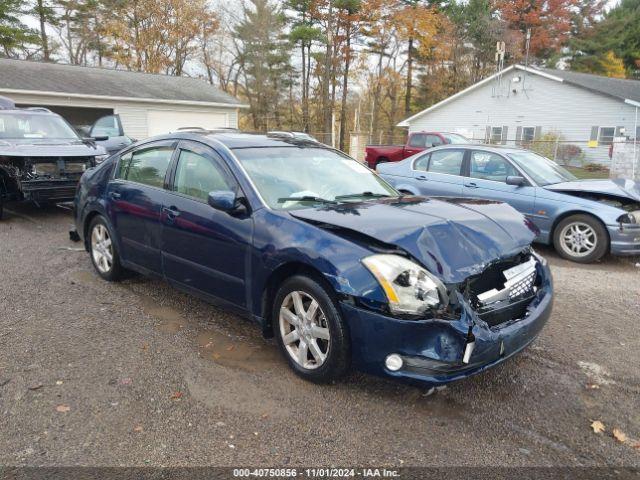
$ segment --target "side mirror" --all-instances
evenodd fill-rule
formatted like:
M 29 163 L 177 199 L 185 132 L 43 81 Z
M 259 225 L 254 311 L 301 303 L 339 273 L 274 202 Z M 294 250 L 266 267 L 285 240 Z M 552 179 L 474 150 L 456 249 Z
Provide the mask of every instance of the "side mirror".
M 506 179 L 506 184 L 508 185 L 519 186 L 523 186 L 526 184 L 526 180 L 524 177 L 520 176 L 507 176 Z
M 211 191 L 208 196 L 208 204 L 215 209 L 232 214 L 241 214 L 246 212 L 246 207 L 242 199 L 237 197 L 235 192 L 229 191 Z

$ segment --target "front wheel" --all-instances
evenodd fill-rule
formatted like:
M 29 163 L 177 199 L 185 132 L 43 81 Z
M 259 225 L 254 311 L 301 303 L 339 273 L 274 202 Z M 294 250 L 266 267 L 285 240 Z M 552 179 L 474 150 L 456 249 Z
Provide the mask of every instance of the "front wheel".
M 105 219 L 101 216 L 96 216 L 91 222 L 88 230 L 89 238 L 90 255 L 93 265 L 97 272 L 104 280 L 111 281 L 116 281 L 122 278 L 124 271 L 120 263 L 120 257 L 116 246 L 113 240 L 113 236 Z
M 608 235 L 603 225 L 596 219 L 590 215 L 580 214 L 576 214 L 568 217 L 562 220 L 557 226 L 554 231 L 554 246 L 557 252 L 566 259 L 581 263 L 590 263 L 598 260 L 604 256 L 608 251 L 609 243 Z
M 310 277 L 297 275 L 285 281 L 275 296 L 272 314 L 273 324 L 278 344 L 290 367 L 302 378 L 318 383 L 326 383 L 337 380 L 346 373 L 350 365 L 350 342 L 347 329 L 336 305 L 327 291 L 322 285 Z

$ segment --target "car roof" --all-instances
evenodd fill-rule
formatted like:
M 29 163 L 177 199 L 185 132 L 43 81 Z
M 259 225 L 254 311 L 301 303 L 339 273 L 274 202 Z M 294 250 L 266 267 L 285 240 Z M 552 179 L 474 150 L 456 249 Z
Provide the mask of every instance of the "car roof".
M 440 131 L 422 130 L 424 131 L 420 131 L 412 132 L 411 135 L 416 134 L 450 134 L 459 136 L 464 137 L 464 135 L 460 133 L 445 131 Z
M 14 109 L 0 109 L 0 113 L 17 114 L 24 115 L 24 114 L 44 116 L 60 116 L 53 112 L 49 111 L 45 109 L 37 108 L 16 108 Z
M 527 150 L 520 147 L 503 145 L 499 145 L 480 143 L 471 143 L 469 144 L 448 144 L 435 147 L 428 149 L 429 152 L 437 150 L 456 149 L 480 149 L 491 152 L 504 154 L 521 152 Z
M 257 148 L 280 147 L 299 147 L 322 148 L 332 148 L 317 142 L 297 137 L 277 136 L 254 133 L 231 132 L 211 130 L 212 131 L 203 130 L 201 131 L 183 131 L 145 139 L 144 143 L 155 140 L 178 139 L 201 141 L 209 139 L 218 141 L 230 149 Z

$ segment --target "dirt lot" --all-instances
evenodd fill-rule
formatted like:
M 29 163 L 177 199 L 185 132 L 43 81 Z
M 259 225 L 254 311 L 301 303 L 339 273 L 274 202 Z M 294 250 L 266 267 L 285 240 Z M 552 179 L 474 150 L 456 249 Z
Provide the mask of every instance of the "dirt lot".
M 27 205 L 10 207 L 6 220 L 0 223 L 0 465 L 172 465 L 275 466 L 544 465 L 640 465 L 640 449 L 613 439 L 612 430 L 617 427 L 631 439 L 640 439 L 640 269 L 635 265 L 640 259 L 607 259 L 598 265 L 582 266 L 563 261 L 548 249 L 540 249 L 551 261 L 556 284 L 555 309 L 549 324 L 530 348 L 506 364 L 428 396 L 421 389 L 356 373 L 340 384 L 322 387 L 304 382 L 288 370 L 273 341 L 264 341 L 253 324 L 174 290 L 159 281 L 136 277 L 119 284 L 104 283 L 93 272 L 88 255 L 67 239 L 71 214 L 57 206 L 42 210 Z M 593 420 L 601 420 L 607 431 L 598 435 L 589 428 Z

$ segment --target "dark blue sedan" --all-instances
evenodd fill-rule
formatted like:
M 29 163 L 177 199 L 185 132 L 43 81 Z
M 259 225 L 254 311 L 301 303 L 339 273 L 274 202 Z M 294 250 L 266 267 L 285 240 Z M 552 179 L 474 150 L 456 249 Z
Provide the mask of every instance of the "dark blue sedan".
M 288 363 L 297 374 L 311 381 L 326 382 L 338 378 L 353 365 L 368 372 L 432 384 L 449 382 L 486 369 L 519 352 L 535 338 L 551 314 L 552 284 L 547 263 L 529 247 L 538 232 L 533 224 L 508 205 L 491 201 L 454 199 L 447 201 L 403 195 L 357 161 L 319 144 L 295 138 L 202 131 L 158 137 L 134 144 L 83 175 L 75 201 L 75 223 L 97 272 L 104 280 L 115 281 L 127 270 L 160 277 L 180 289 L 217 304 L 229 307 L 258 323 L 267 337 L 274 335 Z

